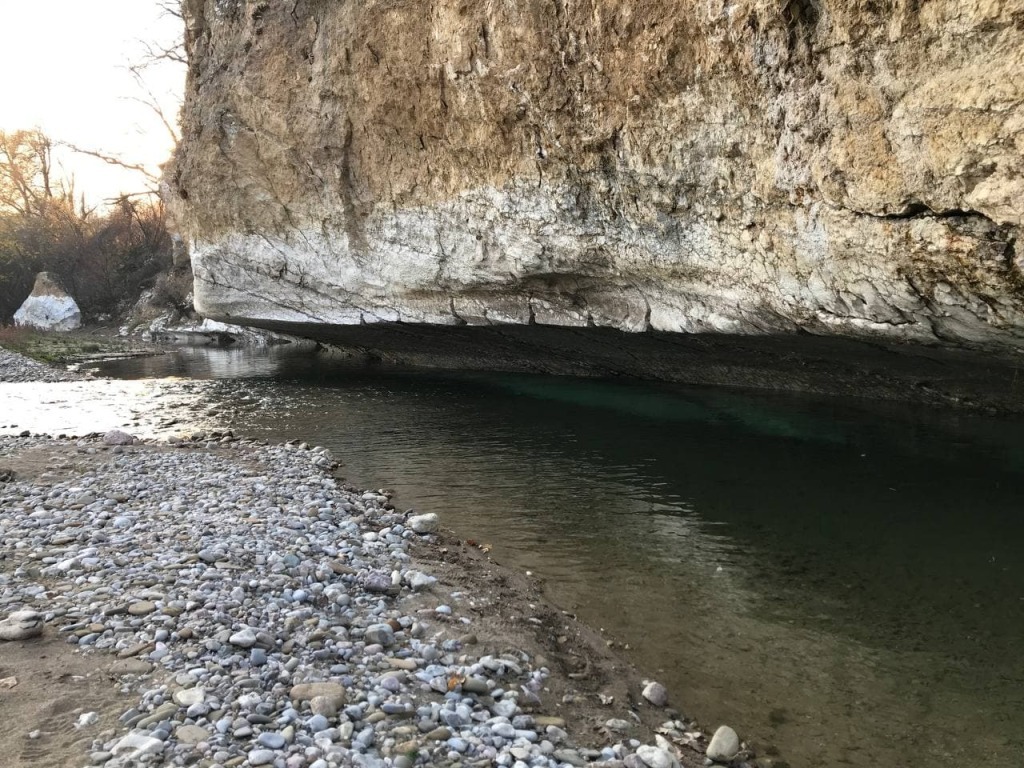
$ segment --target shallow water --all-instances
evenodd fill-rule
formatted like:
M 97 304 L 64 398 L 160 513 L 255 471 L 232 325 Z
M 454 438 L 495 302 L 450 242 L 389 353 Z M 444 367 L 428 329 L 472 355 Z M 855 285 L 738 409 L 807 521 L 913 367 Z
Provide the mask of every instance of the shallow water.
M 356 484 L 395 489 L 400 504 L 438 513 L 461 536 L 492 544 L 496 560 L 535 572 L 554 601 L 631 648 L 632 658 L 668 686 L 675 706 L 712 727 L 726 721 L 754 742 L 761 754 L 777 749 L 793 766 L 1024 766 L 1024 538 L 1022 422 L 932 411 L 899 405 L 521 375 L 377 371 L 353 368 L 283 351 L 197 350 L 110 364 L 102 372 L 123 377 L 187 377 L 191 380 L 110 381 L 55 385 L 0 385 L 0 430 L 79 433 L 122 425 L 142 435 L 218 426 L 269 439 L 301 438 L 330 447 L 345 463 L 344 474 Z M 189 417 L 169 424 L 183 405 Z

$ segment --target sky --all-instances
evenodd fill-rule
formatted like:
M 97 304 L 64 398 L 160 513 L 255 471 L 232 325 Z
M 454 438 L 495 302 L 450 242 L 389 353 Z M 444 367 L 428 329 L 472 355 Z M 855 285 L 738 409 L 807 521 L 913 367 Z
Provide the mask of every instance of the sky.
M 137 101 L 148 97 L 127 70 L 129 64 L 144 60 L 144 42 L 170 43 L 180 36 L 180 21 L 163 13 L 157 0 L 103 0 L 97 3 L 80 0 L 0 0 L 0 131 L 39 128 L 56 142 L 67 142 L 155 169 L 169 157 L 174 142 L 153 110 Z M 75 177 L 76 191 L 84 193 L 90 204 L 99 205 L 105 199 L 146 189 L 144 177 L 60 148 L 54 158 Z M 144 80 L 172 122 L 176 122 L 184 81 L 184 66 L 167 64 L 147 69 Z

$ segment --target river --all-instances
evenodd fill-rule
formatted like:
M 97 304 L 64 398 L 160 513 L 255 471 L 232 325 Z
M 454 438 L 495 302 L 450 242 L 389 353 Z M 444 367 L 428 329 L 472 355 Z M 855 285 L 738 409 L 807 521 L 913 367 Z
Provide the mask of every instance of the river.
M 496 560 L 534 573 L 554 602 L 628 647 L 629 658 L 667 686 L 674 705 L 712 728 L 725 721 L 751 740 L 761 754 L 779 754 L 796 768 L 831 766 L 922 768 L 1019 768 L 1024 762 L 1024 421 L 886 403 L 541 376 L 358 368 L 281 348 L 268 350 L 189 350 L 101 365 L 102 373 L 122 380 L 0 387 L 0 432 L 37 431 L 78 433 L 121 426 L 142 435 L 216 427 L 271 440 L 300 438 L 332 448 L 353 484 L 395 489 L 399 505 L 437 513 L 458 535 L 489 544 Z

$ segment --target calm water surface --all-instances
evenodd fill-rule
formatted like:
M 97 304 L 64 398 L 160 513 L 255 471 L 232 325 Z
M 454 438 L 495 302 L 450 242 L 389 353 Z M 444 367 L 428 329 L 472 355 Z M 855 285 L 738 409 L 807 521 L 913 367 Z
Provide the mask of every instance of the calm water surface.
M 633 659 L 668 685 L 675 706 L 712 726 L 728 721 L 765 753 L 776 749 L 794 766 L 1018 768 L 1024 764 L 1024 423 L 894 405 L 519 375 L 355 370 L 286 351 L 194 351 L 106 365 L 102 372 L 132 380 L 52 386 L 0 385 L 0 430 L 90 431 L 120 424 L 152 434 L 199 426 L 229 426 L 248 435 L 328 445 L 345 463 L 346 478 L 360 485 L 395 489 L 401 504 L 439 513 L 458 534 L 490 543 L 498 561 L 536 572 L 553 600 L 632 648 Z M 165 406 L 186 407 L 189 417 L 174 425 Z

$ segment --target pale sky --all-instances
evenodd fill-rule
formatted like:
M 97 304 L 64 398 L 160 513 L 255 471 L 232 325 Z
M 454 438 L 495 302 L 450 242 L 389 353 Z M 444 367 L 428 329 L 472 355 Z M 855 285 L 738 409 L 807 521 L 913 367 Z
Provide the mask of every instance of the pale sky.
M 156 0 L 0 0 L 0 131 L 40 128 L 55 141 L 64 141 L 155 168 L 169 157 L 173 142 L 154 111 L 132 100 L 147 98 L 125 67 L 144 58 L 143 41 L 170 43 L 180 35 L 179 20 L 163 14 Z M 93 204 L 118 194 L 144 190 L 146 181 L 139 176 L 63 150 L 57 159 L 76 176 L 76 187 Z M 157 95 L 166 115 L 175 123 L 184 83 L 184 68 L 179 65 L 163 65 L 146 71 L 147 86 Z

